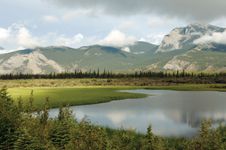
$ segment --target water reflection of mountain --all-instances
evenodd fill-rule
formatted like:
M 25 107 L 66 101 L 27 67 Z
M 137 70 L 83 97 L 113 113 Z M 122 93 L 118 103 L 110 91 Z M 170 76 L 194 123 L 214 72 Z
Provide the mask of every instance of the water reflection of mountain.
M 192 112 L 174 111 L 168 111 L 164 114 L 168 117 L 174 121 L 178 123 L 182 123 L 187 124 L 191 127 L 194 128 L 198 128 L 203 120 L 208 119 L 212 119 L 210 120 L 214 123 L 212 124 L 219 124 L 223 122 L 226 122 L 226 112 L 215 112 L 211 113 L 199 112 Z

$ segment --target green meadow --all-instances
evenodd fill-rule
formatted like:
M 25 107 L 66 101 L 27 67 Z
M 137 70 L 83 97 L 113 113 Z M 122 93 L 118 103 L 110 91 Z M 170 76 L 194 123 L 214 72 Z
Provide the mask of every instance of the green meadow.
M 162 90 L 186 90 L 193 91 L 191 90 L 202 91 L 210 91 L 208 90 L 217 91 L 226 91 L 226 84 L 168 84 L 167 82 L 157 81 L 157 82 L 147 78 L 136 79 L 124 79 L 126 80 L 118 79 L 63 79 L 45 79 L 23 80 L 0 80 L 1 87 L 6 86 L 10 95 L 11 95 L 15 102 L 20 98 L 24 100 L 23 102 L 26 103 L 28 102 L 31 95 L 31 91 L 33 91 L 34 105 L 37 107 L 42 107 L 45 103 L 45 102 L 48 97 L 50 107 L 53 108 L 68 105 L 72 106 L 77 105 L 83 105 L 100 103 L 107 102 L 114 100 L 120 100 L 132 98 L 142 98 L 148 95 L 133 93 L 119 92 L 119 90 L 139 89 Z
M 108 87 L 104 88 L 100 87 L 87 87 L 89 88 L 81 87 L 74 88 L 64 87 L 57 88 L 47 87 L 36 87 L 34 88 L 12 88 L 8 89 L 9 95 L 11 95 L 15 102 L 19 99 L 24 99 L 23 103 L 27 103 L 31 97 L 31 93 L 33 92 L 33 96 L 32 96 L 34 100 L 33 102 L 34 106 L 38 107 L 42 107 L 45 103 L 46 99 L 48 99 L 50 107 L 52 108 L 69 105 L 71 106 L 78 105 L 83 105 L 100 103 L 107 102 L 114 100 L 119 100 L 131 98 L 142 98 L 147 96 L 144 94 L 129 93 L 123 92 L 118 91 L 120 90 L 127 89 L 131 89 L 133 88 L 113 87 Z

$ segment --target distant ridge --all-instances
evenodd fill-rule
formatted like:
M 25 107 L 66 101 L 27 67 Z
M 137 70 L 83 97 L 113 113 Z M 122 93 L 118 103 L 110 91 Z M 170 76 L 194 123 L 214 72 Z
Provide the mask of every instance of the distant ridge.
M 217 35 L 224 34 L 225 28 L 204 24 L 197 24 L 191 24 L 185 27 L 175 28 L 167 35 L 163 39 L 159 46 L 146 42 L 135 42 L 134 44 L 121 47 L 94 45 L 81 47 L 76 49 L 63 46 L 38 47 L 33 49 L 27 49 L 0 55 L 0 74 L 14 73 L 12 74 L 23 72 L 23 73 L 42 74 L 53 72 L 72 72 L 76 70 L 88 71 L 91 70 L 109 70 L 115 72 L 119 72 L 150 71 L 183 71 L 181 70 L 196 72 L 226 72 L 226 43 L 218 42 L 215 39 L 205 41 L 207 36 L 210 39 L 210 37 L 217 33 Z

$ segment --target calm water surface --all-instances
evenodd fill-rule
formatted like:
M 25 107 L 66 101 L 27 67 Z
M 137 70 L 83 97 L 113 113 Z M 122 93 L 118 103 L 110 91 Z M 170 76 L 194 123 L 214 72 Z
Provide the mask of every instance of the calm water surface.
M 156 90 L 130 90 L 126 92 L 143 93 L 151 95 L 147 98 L 139 99 L 130 99 L 110 102 L 106 103 L 90 105 L 80 106 L 71 107 L 77 119 L 80 120 L 85 117 L 95 124 L 106 126 L 113 128 L 119 128 L 134 129 L 138 132 L 145 133 L 148 125 L 152 124 L 153 131 L 155 134 L 163 136 L 191 136 L 197 133 L 198 128 L 202 119 L 212 119 L 215 125 L 226 121 L 226 92 L 202 91 L 178 91 Z M 49 111 L 51 117 L 56 117 L 58 113 L 58 109 L 53 109 Z

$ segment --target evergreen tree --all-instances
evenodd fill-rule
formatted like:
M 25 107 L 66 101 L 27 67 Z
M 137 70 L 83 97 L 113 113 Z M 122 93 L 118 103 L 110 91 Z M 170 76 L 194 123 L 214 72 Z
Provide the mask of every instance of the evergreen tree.
M 33 137 L 35 136 L 30 135 L 26 129 L 22 129 L 22 130 L 18 135 L 18 137 L 16 141 L 15 140 L 14 149 L 17 150 L 45 150 L 44 146 L 42 144 L 38 139 L 39 138 Z
M 115 149 L 122 150 L 120 149 L 129 150 L 134 150 L 139 147 L 138 146 L 136 142 L 135 143 L 136 139 L 135 135 L 133 131 L 120 130 L 118 133 L 114 134 L 112 138 L 110 139 L 111 141 L 110 140 L 111 145 L 111 149 Z
M 69 147 L 77 150 L 104 150 L 108 149 L 107 136 L 105 130 L 102 129 L 102 128 L 91 125 L 87 122 L 86 121 L 82 121 L 77 127 L 73 128 L 71 140 L 69 144 L 67 146 L 68 149 Z
M 16 131 L 18 128 L 20 124 L 20 113 L 17 108 L 13 103 L 13 101 L 9 95 L 8 95 L 6 87 L 5 87 L 0 90 L 0 149 L 12 149 L 13 145 L 14 140 L 15 142 L 16 136 Z
M 74 122 L 73 120 L 74 120 L 72 116 L 72 112 L 67 108 L 60 108 L 59 111 L 58 120 L 55 121 L 51 130 L 50 131 L 50 138 L 53 145 L 60 149 L 65 149 L 65 146 L 69 143 L 70 139 L 70 133 L 72 126 Z
M 163 150 L 164 148 L 162 140 L 153 134 L 151 126 L 149 126 L 147 130 L 147 133 L 143 143 L 142 144 L 142 148 L 140 149 L 145 150 Z
M 189 149 L 198 150 L 221 150 L 225 149 L 222 147 L 224 147 L 222 142 L 222 138 L 220 134 L 217 130 L 211 128 L 212 126 L 212 122 L 208 120 L 206 120 L 202 122 L 200 128 L 199 135 L 198 137 L 193 139 L 189 148 Z

